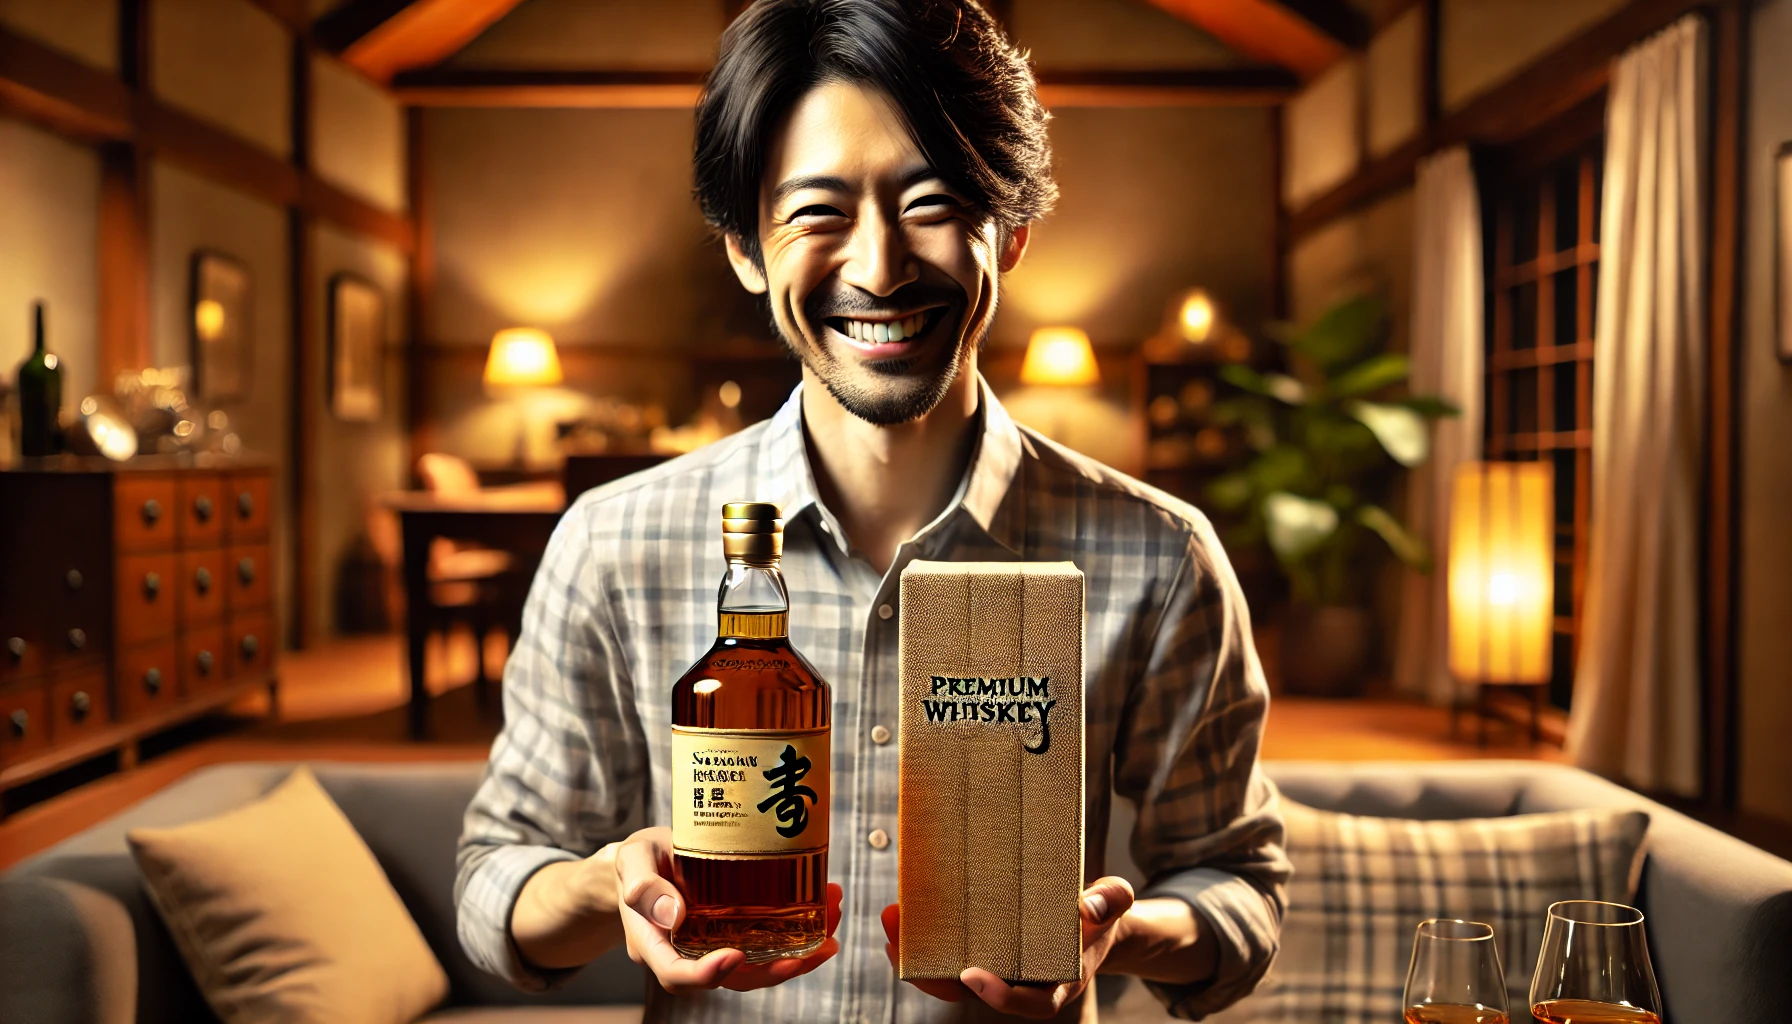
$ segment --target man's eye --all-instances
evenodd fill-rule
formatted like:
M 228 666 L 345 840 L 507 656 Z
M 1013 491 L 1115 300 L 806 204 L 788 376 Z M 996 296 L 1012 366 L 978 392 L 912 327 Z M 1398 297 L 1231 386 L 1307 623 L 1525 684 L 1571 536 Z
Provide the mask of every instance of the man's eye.
M 806 218 L 828 218 L 845 216 L 839 209 L 821 204 L 813 204 L 799 209 L 790 215 L 789 219 L 794 222 Z
M 958 208 L 960 204 L 953 197 L 943 194 L 930 194 L 918 198 L 910 202 L 904 212 L 913 213 L 935 213 L 948 211 Z

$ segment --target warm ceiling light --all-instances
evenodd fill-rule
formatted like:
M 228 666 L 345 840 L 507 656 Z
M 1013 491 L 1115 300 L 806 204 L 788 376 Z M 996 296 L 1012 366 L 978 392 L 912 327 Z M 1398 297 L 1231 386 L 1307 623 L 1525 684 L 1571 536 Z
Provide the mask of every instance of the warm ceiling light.
M 553 339 L 544 331 L 534 328 L 510 328 L 498 332 L 493 338 L 484 374 L 484 383 L 496 386 L 541 386 L 560 384 L 564 379 L 561 365 Z
M 1091 385 L 1099 382 L 1099 371 L 1089 338 L 1082 329 L 1071 327 L 1047 327 L 1036 330 L 1031 336 L 1021 371 L 1021 383 L 1029 385 L 1077 386 Z
M 1216 311 L 1212 300 L 1204 290 L 1196 289 L 1186 293 L 1180 304 L 1177 320 L 1179 329 L 1184 339 L 1192 343 L 1206 342 L 1212 331 L 1216 320 Z
M 1490 462 L 1463 464 L 1453 480 L 1448 557 L 1448 660 L 1451 673 L 1464 682 L 1539 683 L 1550 680 L 1553 631 L 1553 466 L 1546 462 Z

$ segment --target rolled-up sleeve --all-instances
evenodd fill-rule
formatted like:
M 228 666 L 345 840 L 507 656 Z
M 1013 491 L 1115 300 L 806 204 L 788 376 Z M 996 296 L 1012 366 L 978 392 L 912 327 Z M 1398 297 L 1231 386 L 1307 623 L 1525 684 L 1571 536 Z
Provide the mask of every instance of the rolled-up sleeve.
M 1276 954 L 1287 873 L 1275 787 L 1258 771 L 1257 762 L 1268 704 L 1268 690 L 1252 639 L 1248 613 L 1233 570 L 1204 520 L 1191 535 L 1180 565 L 1171 576 L 1144 670 L 1134 686 L 1115 746 L 1115 791 L 1138 807 L 1131 853 L 1149 881 L 1140 896 L 1181 898 L 1199 915 L 1218 951 L 1218 969 L 1212 977 L 1187 985 L 1147 982 L 1172 1014 L 1194 1020 L 1219 1011 L 1253 991 Z
M 503 683 L 505 724 L 493 747 L 483 780 L 466 812 L 458 847 L 455 892 L 458 935 L 471 961 L 529 991 L 547 989 L 573 972 L 540 970 L 524 961 L 511 938 L 509 918 L 527 879 L 549 863 L 580 859 L 623 837 L 624 822 L 640 797 L 648 770 L 648 752 L 636 710 L 628 664 L 612 620 L 603 575 L 587 523 L 588 502 L 580 502 L 563 517 L 548 546 L 526 602 L 522 630 L 505 669 Z

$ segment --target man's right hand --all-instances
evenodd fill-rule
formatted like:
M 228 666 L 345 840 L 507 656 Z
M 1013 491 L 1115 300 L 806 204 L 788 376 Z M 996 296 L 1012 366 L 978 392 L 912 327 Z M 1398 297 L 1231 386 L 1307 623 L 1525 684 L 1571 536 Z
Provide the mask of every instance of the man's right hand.
M 739 949 L 717 949 L 696 960 L 684 958 L 670 943 L 670 935 L 686 913 L 685 901 L 671 881 L 672 853 L 670 829 L 659 827 L 639 830 L 617 846 L 614 861 L 620 914 L 630 958 L 652 971 L 661 986 L 669 992 L 722 988 L 743 991 L 768 987 L 807 973 L 832 957 L 840 948 L 834 936 L 840 917 L 842 891 L 839 885 L 828 882 L 826 900 L 827 937 L 817 950 L 802 958 L 787 958 L 749 965 Z

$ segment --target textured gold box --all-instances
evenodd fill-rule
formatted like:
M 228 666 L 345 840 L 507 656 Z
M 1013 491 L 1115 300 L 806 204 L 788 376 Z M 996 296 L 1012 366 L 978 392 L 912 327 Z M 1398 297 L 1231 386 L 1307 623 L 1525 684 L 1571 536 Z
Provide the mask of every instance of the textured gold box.
M 915 561 L 901 575 L 899 889 L 902 920 L 897 968 L 902 979 L 956 978 L 965 967 L 981 967 L 1011 981 L 1056 983 L 1078 979 L 1082 949 L 1078 899 L 1082 887 L 1084 815 L 1083 698 L 1084 578 L 1072 563 L 954 563 Z

